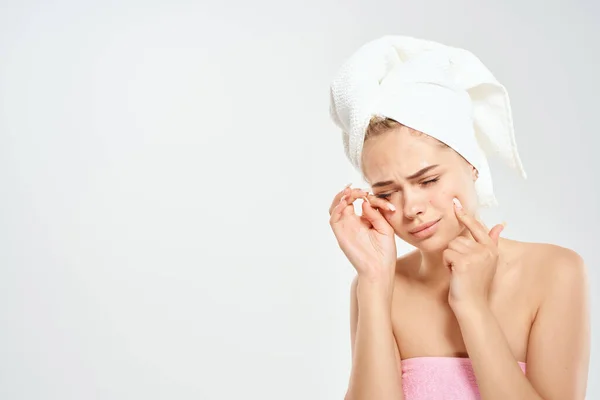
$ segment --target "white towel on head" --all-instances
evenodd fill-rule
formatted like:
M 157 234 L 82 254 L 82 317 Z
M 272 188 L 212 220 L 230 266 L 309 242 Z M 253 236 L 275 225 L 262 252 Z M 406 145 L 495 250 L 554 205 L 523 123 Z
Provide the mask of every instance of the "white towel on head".
M 522 177 L 527 178 L 519 156 L 515 139 L 510 105 L 507 91 L 478 58 L 468 51 L 434 42 L 405 36 L 385 36 L 362 46 L 345 62 L 331 83 L 330 92 L 330 115 L 337 126 L 342 129 L 345 153 L 353 165 L 360 171 L 365 131 L 372 117 L 376 116 L 390 118 L 437 139 L 454 149 L 478 170 L 479 176 L 475 184 L 480 206 L 491 206 L 497 204 L 487 157 L 495 153 L 509 166 L 519 171 Z

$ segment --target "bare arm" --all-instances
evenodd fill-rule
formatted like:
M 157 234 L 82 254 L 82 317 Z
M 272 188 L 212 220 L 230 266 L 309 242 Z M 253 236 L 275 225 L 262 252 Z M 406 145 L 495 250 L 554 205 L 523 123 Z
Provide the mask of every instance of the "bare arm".
M 584 261 L 576 253 L 566 249 L 562 249 L 561 255 L 556 257 L 547 287 L 545 299 L 541 305 L 532 328 L 528 348 L 528 359 L 527 374 L 532 384 L 543 399 L 548 400 L 561 399 L 584 400 L 586 392 L 589 364 L 590 342 L 590 330 L 587 273 Z
M 564 249 L 548 269 L 548 282 L 545 295 L 531 330 L 528 347 L 527 364 L 527 376 L 522 373 L 494 316 L 487 308 L 475 307 L 461 315 L 457 315 L 469 355 L 472 361 L 482 399 L 487 400 L 519 399 L 536 400 L 557 400 L 562 399 L 581 400 L 585 399 L 588 371 L 590 331 L 589 332 L 587 280 L 584 263 L 576 253 Z
M 403 400 L 400 369 L 400 357 L 393 333 L 391 319 L 391 294 L 387 294 L 388 290 L 375 283 L 356 277 L 352 283 L 351 294 L 351 340 L 353 361 L 349 386 L 346 396 L 346 400 L 365 400 L 369 399 L 388 400 Z

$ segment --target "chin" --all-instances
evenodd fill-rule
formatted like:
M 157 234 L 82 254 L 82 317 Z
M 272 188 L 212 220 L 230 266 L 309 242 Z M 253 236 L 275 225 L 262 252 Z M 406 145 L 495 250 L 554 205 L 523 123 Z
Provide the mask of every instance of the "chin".
M 414 237 L 409 233 L 404 233 L 400 238 L 410 245 L 415 247 L 423 252 L 432 253 L 437 252 L 441 252 L 447 249 L 450 241 L 456 237 L 456 235 L 450 236 L 447 232 L 439 231 L 430 237 L 423 239 L 418 239 Z
M 423 252 L 432 253 L 441 252 L 447 249 L 450 241 L 446 238 L 440 236 L 442 235 L 435 235 L 427 239 L 417 241 L 413 241 L 412 245 L 417 248 Z

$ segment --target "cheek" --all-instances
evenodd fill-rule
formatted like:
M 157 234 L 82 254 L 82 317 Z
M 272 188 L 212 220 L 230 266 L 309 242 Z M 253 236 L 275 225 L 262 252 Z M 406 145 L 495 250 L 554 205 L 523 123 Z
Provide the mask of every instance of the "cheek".
M 440 187 L 439 189 L 431 192 L 429 198 L 429 204 L 435 208 L 441 210 L 451 208 L 453 204 L 452 199 L 458 196 L 456 190 L 451 190 L 451 188 L 445 187 Z

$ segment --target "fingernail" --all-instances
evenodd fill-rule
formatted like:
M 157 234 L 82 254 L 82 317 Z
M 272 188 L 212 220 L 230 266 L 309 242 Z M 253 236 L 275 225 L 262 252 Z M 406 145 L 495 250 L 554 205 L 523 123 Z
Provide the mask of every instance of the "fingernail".
M 507 223 L 508 222 L 504 221 L 500 224 L 504 226 L 502 227 L 506 227 Z
M 367 196 L 363 196 L 362 199 L 368 203 L 370 204 L 370 201 L 369 201 Z
M 344 201 L 345 201 L 345 200 L 347 196 L 345 195 L 341 197 L 340 202 L 340 203 Z
M 349 188 L 352 184 L 353 183 L 348 183 L 344 188 L 344 189 Z
M 462 205 L 458 199 L 457 198 L 453 198 L 453 201 L 456 206 L 458 209 L 462 209 Z
M 390 211 L 396 211 L 396 209 L 394 205 L 390 203 L 387 203 L 388 207 Z

